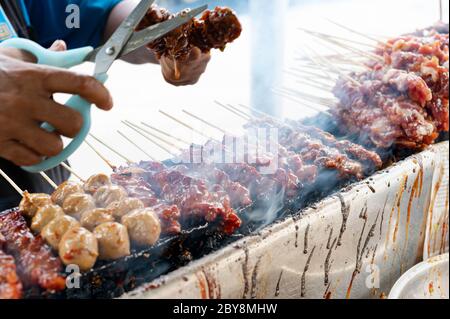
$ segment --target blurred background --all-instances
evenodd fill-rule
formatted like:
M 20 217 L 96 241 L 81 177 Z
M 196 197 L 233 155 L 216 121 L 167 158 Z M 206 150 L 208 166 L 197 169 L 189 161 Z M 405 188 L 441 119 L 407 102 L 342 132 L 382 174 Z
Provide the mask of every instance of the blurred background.
M 139 123 L 143 121 L 177 136 L 203 143 L 205 139 L 157 112 L 161 109 L 181 119 L 207 135 L 220 138 L 220 133 L 191 119 L 181 112 L 185 109 L 229 131 L 239 132 L 244 121 L 214 104 L 215 100 L 225 103 L 250 105 L 273 114 L 297 119 L 302 117 L 314 115 L 315 111 L 273 94 L 273 88 L 287 86 L 308 90 L 287 72 L 299 57 L 302 46 L 309 45 L 314 46 L 313 40 L 300 31 L 299 27 L 361 40 L 359 36 L 337 27 L 326 19 L 333 20 L 365 34 L 383 37 L 396 36 L 430 26 L 439 20 L 439 0 L 433 0 L 237 0 L 197 1 L 193 0 L 160 0 L 156 2 L 173 12 L 206 3 L 212 8 L 216 6 L 228 6 L 237 11 L 244 28 L 242 36 L 234 43 L 229 45 L 224 52 L 213 52 L 211 61 L 207 71 L 197 85 L 186 87 L 174 87 L 166 83 L 161 76 L 159 65 L 134 66 L 121 62 L 116 63 L 110 72 L 108 85 L 115 99 L 115 109 L 111 112 L 93 111 L 93 133 L 117 149 L 129 159 L 135 161 L 149 159 L 146 155 L 118 134 L 119 130 L 154 157 L 161 159 L 171 157 L 168 153 L 121 124 L 122 119 Z M 71 160 L 74 169 L 84 176 L 100 172 L 108 172 L 108 168 L 88 147 L 83 147 Z M 124 159 L 100 145 L 96 144 L 109 160 L 115 164 L 124 163 Z M 448 0 L 445 0 L 443 21 L 448 22 Z M 84 64 L 79 70 L 90 73 L 90 66 Z

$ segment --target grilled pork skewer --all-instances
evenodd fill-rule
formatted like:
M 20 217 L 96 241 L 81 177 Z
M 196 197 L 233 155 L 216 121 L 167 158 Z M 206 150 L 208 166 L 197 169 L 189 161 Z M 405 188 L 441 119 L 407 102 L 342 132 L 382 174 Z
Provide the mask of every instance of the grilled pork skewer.
M 7 254 L 3 251 L 5 244 L 5 238 L 0 234 L 0 300 L 5 299 L 20 299 L 23 293 L 22 288 L 23 290 L 22 284 L 17 273 L 16 265 L 13 257 Z

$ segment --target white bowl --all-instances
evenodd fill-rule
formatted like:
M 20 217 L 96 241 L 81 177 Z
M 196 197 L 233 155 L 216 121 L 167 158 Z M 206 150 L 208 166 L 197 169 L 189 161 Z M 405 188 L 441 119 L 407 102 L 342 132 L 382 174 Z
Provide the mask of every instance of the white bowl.
M 394 286 L 390 292 L 389 299 L 449 299 L 449 253 L 429 259 L 417 265 L 404 274 Z

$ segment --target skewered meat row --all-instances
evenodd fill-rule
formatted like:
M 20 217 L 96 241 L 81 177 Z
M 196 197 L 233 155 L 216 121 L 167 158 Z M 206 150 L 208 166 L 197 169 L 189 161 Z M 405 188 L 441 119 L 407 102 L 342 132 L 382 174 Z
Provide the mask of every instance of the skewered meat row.
M 350 75 L 356 82 L 343 78 L 338 81 L 334 91 L 340 102 L 334 112 L 348 132 L 359 135 L 361 139 L 367 140 L 377 147 L 388 148 L 394 145 L 402 148 L 413 149 L 421 149 L 434 142 L 441 132 L 445 132 L 449 130 L 448 52 L 449 40 L 447 35 L 432 31 L 424 32 L 420 35 L 408 35 L 389 40 L 387 45 L 383 45 L 375 52 L 385 58 L 385 64 L 375 63 L 369 64 L 373 70 Z
M 200 218 L 210 222 L 220 220 L 223 229 L 227 229 L 226 233 L 231 235 L 240 225 L 240 221 L 230 204 L 230 200 L 226 192 L 221 192 L 217 191 L 213 192 L 209 191 L 205 180 L 192 178 L 172 168 L 165 168 L 156 163 L 148 163 L 142 162 L 139 167 L 143 170 L 139 175 L 131 173 L 127 168 L 118 171 L 112 178 L 114 182 L 125 187 L 130 184 L 137 184 L 147 183 L 146 187 L 152 190 L 152 196 L 157 196 L 158 200 L 158 204 L 152 207 L 156 210 L 163 224 L 162 227 L 168 226 L 176 230 L 180 229 L 179 224 L 179 220 L 190 220 L 193 218 Z M 156 170 L 154 165 L 158 165 Z M 167 233 L 167 229 L 163 231 Z
M 387 65 L 393 68 L 413 73 L 420 77 L 426 82 L 432 93 L 432 99 L 428 101 L 427 108 L 436 120 L 436 124 L 438 131 L 448 131 L 448 109 L 449 89 L 448 84 L 449 78 L 448 74 L 449 66 L 449 35 L 437 33 L 436 31 L 432 31 L 423 36 L 409 35 L 394 39 L 389 40 L 386 45 L 379 48 L 376 53 L 384 56 L 385 60 L 385 65 L 375 65 L 376 68 L 382 68 Z
M 199 48 L 203 53 L 207 53 L 212 49 L 219 49 L 223 51 L 228 43 L 233 42 L 241 35 L 242 27 L 238 19 L 232 10 L 228 8 L 217 7 L 214 11 L 206 10 L 200 19 L 194 19 L 163 37 L 151 43 L 148 47 L 160 58 L 166 56 L 176 60 L 185 60 L 189 55 L 193 47 Z M 148 27 L 168 20 L 176 16 L 163 8 L 153 5 L 147 13 L 138 28 L 138 30 L 144 29 Z M 178 14 L 182 15 L 187 12 L 186 10 Z
M 5 245 L 5 238 L 0 234 L 0 299 L 20 299 L 22 295 L 22 284 L 17 273 L 16 268 L 15 260 L 12 256 L 8 255 L 2 250 Z
M 279 150 L 288 164 L 292 165 L 303 183 L 313 184 L 321 169 L 333 170 L 337 170 L 341 178 L 351 178 L 362 179 L 366 174 L 374 169 L 382 167 L 382 162 L 379 156 L 375 153 L 368 150 L 363 147 L 346 140 L 338 141 L 334 136 L 314 127 L 309 127 L 297 122 L 291 121 L 285 124 L 271 120 L 272 119 L 262 118 L 249 123 L 246 127 L 274 127 L 278 128 L 278 137 L 280 146 Z
M 5 240 L 6 252 L 15 258 L 17 265 L 17 269 L 25 287 L 37 285 L 45 290 L 58 291 L 65 289 L 65 278 L 61 276 L 62 267 L 60 259 L 53 256 L 50 248 L 46 246 L 44 240 L 39 236 L 34 236 L 29 229 L 25 219 L 20 212 L 13 212 L 0 217 L 0 233 L 4 236 Z
M 121 187 L 112 184 L 110 178 L 102 173 L 91 177 L 84 185 L 68 182 L 61 184 L 51 196 L 43 194 L 31 194 L 25 193 L 20 205 L 21 213 L 31 219 L 31 229 L 42 236 L 52 248 L 59 251 L 60 258 L 66 264 L 77 264 L 83 272 L 89 270 L 95 263 L 97 259 L 109 260 L 121 258 L 130 254 L 130 237 L 138 245 L 154 244 L 160 236 L 159 222 L 157 218 L 149 219 L 149 210 L 145 211 L 144 214 L 136 214 L 128 221 L 129 227 L 116 223 L 132 212 L 138 212 L 144 208 L 144 204 L 140 200 L 128 198 L 125 190 Z M 62 208 L 52 202 L 62 203 Z M 140 220 L 143 222 L 137 228 L 136 224 Z M 2 225 L 6 229 L 12 225 Z M 84 193 L 85 189 L 92 194 Z

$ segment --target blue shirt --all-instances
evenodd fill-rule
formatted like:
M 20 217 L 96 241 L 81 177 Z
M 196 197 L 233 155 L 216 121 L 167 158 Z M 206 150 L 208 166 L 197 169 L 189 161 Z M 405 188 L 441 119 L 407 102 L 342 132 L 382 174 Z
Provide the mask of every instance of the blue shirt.
M 24 0 L 30 22 L 33 28 L 35 37 L 38 43 L 45 47 L 49 47 L 56 40 L 60 39 L 65 41 L 70 49 L 81 47 L 89 45 L 95 47 L 99 46 L 101 43 L 105 26 L 111 10 L 122 0 Z M 66 7 L 71 4 L 78 4 L 80 15 L 80 29 L 66 27 L 66 19 L 71 14 L 66 12 Z

